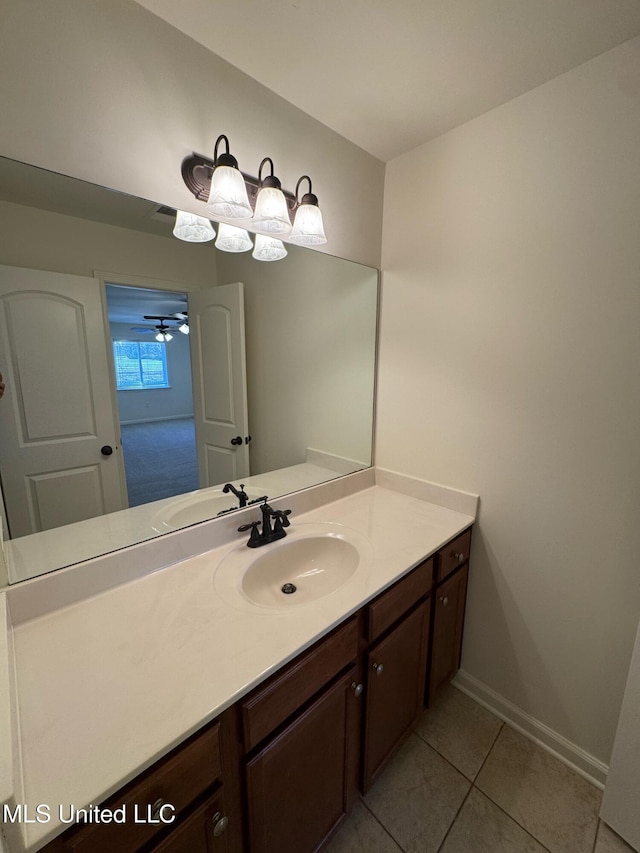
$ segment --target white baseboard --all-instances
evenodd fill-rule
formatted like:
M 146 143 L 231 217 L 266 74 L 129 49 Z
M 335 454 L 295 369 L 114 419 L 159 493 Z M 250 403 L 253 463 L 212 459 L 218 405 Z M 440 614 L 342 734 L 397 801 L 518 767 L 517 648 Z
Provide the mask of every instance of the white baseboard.
M 597 787 L 603 790 L 607 775 L 608 766 L 518 707 L 489 687 L 461 669 L 454 678 L 453 683 L 457 688 L 532 741 L 557 758 Z

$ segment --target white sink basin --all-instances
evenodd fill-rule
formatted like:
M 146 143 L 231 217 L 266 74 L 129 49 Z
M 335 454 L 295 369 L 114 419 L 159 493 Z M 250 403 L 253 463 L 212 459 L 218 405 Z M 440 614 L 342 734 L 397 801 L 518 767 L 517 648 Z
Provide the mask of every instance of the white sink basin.
M 153 529 L 160 533 L 181 528 L 216 517 L 219 512 L 233 508 L 238 508 L 238 500 L 232 492 L 226 494 L 218 487 L 205 489 L 185 495 L 170 502 L 157 513 L 153 517 L 151 522 Z M 246 487 L 245 492 L 250 500 L 263 496 L 264 492 L 254 488 Z
M 225 601 L 234 605 L 247 605 L 260 608 L 288 609 L 315 602 L 338 590 L 372 561 L 372 546 L 366 538 L 342 525 L 329 523 L 301 524 L 294 528 L 293 523 L 286 538 L 256 549 L 246 547 L 246 540 L 232 551 L 221 561 L 214 578 L 215 589 Z

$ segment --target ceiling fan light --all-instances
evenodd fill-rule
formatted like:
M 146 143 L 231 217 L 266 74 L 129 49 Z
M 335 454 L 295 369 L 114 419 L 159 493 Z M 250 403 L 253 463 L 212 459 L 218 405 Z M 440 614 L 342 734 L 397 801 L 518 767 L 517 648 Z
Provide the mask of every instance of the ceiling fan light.
M 216 248 L 229 252 L 237 253 L 251 250 L 253 246 L 252 242 L 247 231 L 225 223 L 219 223 L 218 236 L 215 243 Z
M 164 335 L 162 332 L 158 332 L 155 336 L 155 340 L 159 342 L 164 342 Z
M 190 330 L 188 324 L 185 320 L 178 328 L 178 329 L 182 334 L 187 335 L 188 335 Z
M 276 238 L 258 233 L 255 239 L 255 246 L 252 255 L 253 258 L 260 261 L 276 261 L 282 259 L 288 255 L 287 251 L 282 241 Z
M 165 342 L 167 342 L 173 339 L 173 337 L 169 332 L 165 332 L 164 334 L 164 338 Z
M 215 238 L 215 231 L 210 221 L 203 217 L 183 211 L 179 210 L 176 213 L 176 220 L 173 232 L 174 236 L 181 240 L 189 242 L 207 242 Z

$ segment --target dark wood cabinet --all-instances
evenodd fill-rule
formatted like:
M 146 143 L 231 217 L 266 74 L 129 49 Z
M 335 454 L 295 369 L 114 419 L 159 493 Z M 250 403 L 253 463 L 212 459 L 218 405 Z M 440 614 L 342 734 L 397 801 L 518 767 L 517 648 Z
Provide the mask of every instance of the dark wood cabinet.
M 368 791 L 379 772 L 422 712 L 425 682 L 430 611 L 430 600 L 426 599 L 408 615 L 383 639 L 374 645 L 366 655 L 366 669 L 364 742 L 362 776 L 362 787 L 364 792 Z
M 360 705 L 354 687 L 356 683 L 356 669 L 355 665 L 330 686 L 282 731 L 247 761 L 246 782 L 249 840 L 250 853 L 272 853 L 276 851 L 295 851 L 299 853 L 313 853 L 349 812 L 356 793 L 354 765 L 357 754 L 358 725 L 354 710 Z
M 147 853 L 229 853 L 233 847 L 233 829 L 229 831 L 227 812 L 224 796 L 224 787 L 209 797 L 192 811 L 165 840 L 152 847 Z
M 432 702 L 439 688 L 454 676 L 460 665 L 467 589 L 471 532 L 470 528 L 441 549 L 436 556 L 436 573 L 437 583 L 433 593 L 432 628 L 429 673 L 427 696 L 427 705 Z

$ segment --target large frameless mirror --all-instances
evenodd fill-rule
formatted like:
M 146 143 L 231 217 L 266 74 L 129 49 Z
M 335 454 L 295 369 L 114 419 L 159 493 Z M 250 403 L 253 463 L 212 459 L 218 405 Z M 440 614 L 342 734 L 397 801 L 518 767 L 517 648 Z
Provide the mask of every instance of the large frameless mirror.
M 221 252 L 210 243 L 188 244 L 173 237 L 175 213 L 164 206 L 0 157 L 0 369 L 7 387 L 0 405 L 0 465 L 3 522 L 11 583 L 59 568 L 214 517 L 263 495 L 274 498 L 371 465 L 378 291 L 378 271 L 340 258 L 290 245 L 285 259 L 260 263 L 248 253 Z

